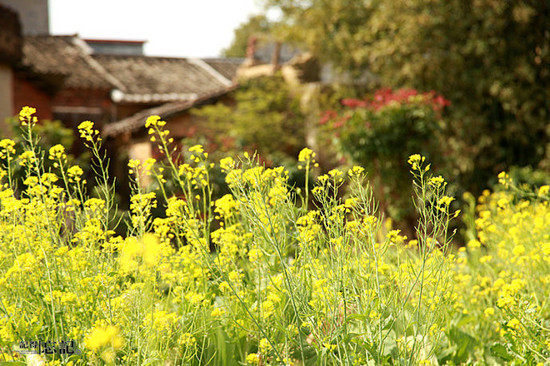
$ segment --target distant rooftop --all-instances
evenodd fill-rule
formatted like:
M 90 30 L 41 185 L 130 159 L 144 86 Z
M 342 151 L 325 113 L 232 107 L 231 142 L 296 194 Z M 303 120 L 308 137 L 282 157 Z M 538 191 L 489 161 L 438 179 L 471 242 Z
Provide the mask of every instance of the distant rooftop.
M 27 36 L 24 38 L 23 51 L 23 66 L 31 71 L 42 75 L 63 76 L 65 80 L 64 84 L 68 87 L 78 88 L 111 89 L 118 86 L 111 76 L 106 73 L 90 56 L 86 44 L 76 36 L 71 35 L 69 36 Z
M 237 59 L 204 59 L 161 57 L 125 54 L 103 54 L 94 52 L 92 45 L 98 43 L 93 40 L 84 41 L 76 35 L 66 36 L 24 36 L 23 53 L 23 66 L 30 72 L 41 75 L 49 75 L 63 78 L 65 87 L 99 89 L 117 91 L 112 95 L 117 102 L 140 103 L 160 103 L 178 101 L 187 101 L 232 86 L 236 70 L 242 61 Z M 144 41 L 101 41 L 104 44 L 143 45 Z
M 154 57 L 134 55 L 108 55 L 94 54 L 93 57 L 108 73 L 112 75 L 124 85 L 124 89 L 120 89 L 123 93 L 114 94 L 118 102 L 169 102 L 179 100 L 193 100 L 199 95 L 207 94 L 210 92 L 225 88 L 231 85 L 231 81 L 207 65 L 202 60 L 194 59 L 162 57 Z
M 242 64 L 245 60 L 241 58 L 204 58 L 203 61 L 225 77 L 229 80 L 233 80 L 236 76 L 237 70 Z

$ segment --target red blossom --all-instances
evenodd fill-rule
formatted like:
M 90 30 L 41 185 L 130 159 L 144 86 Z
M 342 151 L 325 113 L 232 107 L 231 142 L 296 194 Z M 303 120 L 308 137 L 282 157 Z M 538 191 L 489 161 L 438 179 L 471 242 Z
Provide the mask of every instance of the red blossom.
M 341 101 L 341 103 L 342 105 L 353 109 L 360 107 L 362 108 L 367 107 L 368 103 L 367 101 L 363 100 L 356 99 L 350 98 L 346 98 Z
M 336 129 L 339 128 L 343 127 L 344 125 L 343 121 L 341 120 L 339 120 L 334 122 L 332 127 Z
M 420 93 L 414 89 L 399 89 L 395 91 L 389 88 L 378 89 L 371 98 L 361 99 L 346 98 L 341 101 L 342 105 L 351 109 L 361 108 L 365 108 L 372 111 L 377 111 L 391 104 L 397 103 L 401 105 L 412 103 L 422 103 L 430 107 L 437 112 L 450 105 L 450 101 L 439 95 L 434 90 L 424 93 Z M 343 126 L 351 116 L 344 116 L 338 119 L 338 114 L 333 110 L 327 110 L 321 114 L 319 124 L 325 124 L 332 120 L 332 127 L 337 129 Z M 366 127 L 371 127 L 368 122 Z
M 451 105 L 451 102 L 440 95 L 438 95 L 433 98 L 433 106 L 434 110 L 440 110 L 447 106 Z
M 327 123 L 329 121 L 337 117 L 337 112 L 333 110 L 326 110 L 321 114 L 321 118 L 320 119 L 319 124 L 323 125 Z

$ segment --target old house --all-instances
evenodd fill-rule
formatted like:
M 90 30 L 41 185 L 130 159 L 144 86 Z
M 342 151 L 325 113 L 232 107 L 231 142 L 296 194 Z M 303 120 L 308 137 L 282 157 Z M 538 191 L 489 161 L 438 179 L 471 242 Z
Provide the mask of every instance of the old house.
M 13 97 L 14 70 L 22 55 L 22 43 L 21 26 L 16 12 L 0 4 L 0 23 L 2 26 L 0 29 L 0 123 L 0 130 L 3 134 L 7 134 L 8 127 L 3 123 L 6 118 L 12 116 L 14 112 L 13 107 Z
M 113 150 L 124 151 L 115 157 L 119 159 L 117 176 L 125 177 L 125 162 L 129 159 L 137 159 L 144 160 L 150 157 L 156 157 L 145 126 L 146 119 L 152 115 L 158 115 L 167 122 L 167 129 L 171 131 L 171 136 L 177 141 L 201 131 L 201 120 L 189 113 L 190 109 L 209 103 L 228 102 L 228 93 L 236 87 L 233 79 L 241 60 L 207 59 L 194 59 L 136 56 L 108 55 L 97 55 L 93 57 L 110 73 L 117 76 L 123 87 L 112 90 L 113 107 L 117 120 L 104 126 L 102 134 Z
M 150 114 L 158 114 L 167 119 L 176 139 L 187 136 L 197 129 L 196 121 L 188 112 L 190 108 L 207 103 L 212 103 L 222 99 L 235 87 L 234 76 L 241 60 L 150 57 L 135 51 L 135 43 L 126 41 L 108 41 L 109 47 L 93 52 L 99 42 L 93 41 L 93 47 L 76 35 L 68 36 L 34 35 L 24 37 L 21 67 L 29 75 L 34 74 L 46 76 L 54 83 L 44 90 L 51 99 L 51 114 L 45 117 L 60 120 L 75 131 L 78 124 L 85 120 L 92 120 L 102 132 L 104 138 L 109 145 L 115 168 L 122 174 L 127 158 L 147 159 L 153 151 L 143 132 L 146 119 Z M 25 80 L 19 80 L 14 87 L 16 91 L 14 100 L 15 110 L 24 105 L 36 105 L 40 111 L 40 96 L 28 92 Z M 124 47 L 134 47 L 134 52 L 125 52 Z M 122 54 L 109 54 L 117 50 Z M 78 147 L 72 152 L 79 153 Z
M 163 57 L 148 57 L 143 54 L 144 41 L 83 39 L 76 35 L 53 36 L 49 34 L 48 0 L 7 0 L 11 8 L 2 12 L 6 18 L 0 31 L 0 91 L 9 96 L 0 99 L 6 106 L 0 105 L 0 117 L 13 116 L 25 105 L 37 107 L 39 119 L 60 120 L 65 126 L 75 130 L 82 121 L 91 120 L 101 132 L 113 162 L 112 166 L 119 176 L 124 177 L 126 163 L 129 158 L 147 159 L 155 153 L 147 137 L 144 125 L 148 116 L 157 114 L 167 121 L 173 136 L 176 140 L 192 135 L 200 131 L 201 121 L 189 113 L 189 109 L 206 104 L 219 102 L 230 103 L 229 92 L 236 87 L 235 76 L 242 59 L 202 59 Z M 83 146 L 76 146 L 73 151 L 76 155 L 83 151 Z M 19 26 L 17 12 L 23 21 Z
M 52 112 L 51 119 L 61 120 L 66 127 L 74 128 L 84 120 L 92 120 L 101 126 L 109 122 L 112 104 L 110 96 L 112 89 L 117 86 L 117 81 L 102 68 L 91 56 L 91 50 L 78 36 L 64 36 L 35 35 L 24 37 L 22 66 L 29 72 L 47 75 L 58 84 L 56 89 L 48 89 L 48 94 L 52 99 Z M 20 82 L 15 86 L 20 89 L 16 101 L 16 109 L 24 105 L 35 105 L 40 112 L 41 106 L 36 103 L 37 97 L 28 93 L 24 87 L 24 83 Z
M 11 130 L 7 123 L 7 118 L 14 116 L 22 106 L 30 104 L 39 108 L 38 117 L 44 119 L 53 119 L 53 96 L 63 83 L 64 75 L 58 71 L 51 72 L 29 66 L 25 61 L 26 54 L 25 52 L 27 36 L 23 34 L 24 29 L 28 29 L 25 23 L 21 24 L 19 14 L 9 6 L 1 2 L 0 7 L 0 60 L 0 131 L 4 136 L 11 135 Z

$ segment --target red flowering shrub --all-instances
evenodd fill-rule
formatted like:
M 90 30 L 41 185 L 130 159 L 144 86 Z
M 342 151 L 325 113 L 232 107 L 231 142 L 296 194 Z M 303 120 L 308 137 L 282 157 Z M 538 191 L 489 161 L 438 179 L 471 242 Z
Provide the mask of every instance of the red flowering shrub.
M 320 122 L 330 133 L 338 151 L 352 163 L 364 166 L 369 170 L 371 180 L 381 180 L 373 185 L 380 188 L 377 195 L 383 209 L 393 218 L 400 221 L 412 219 L 413 212 L 410 208 L 410 201 L 411 192 L 407 160 L 411 154 L 419 153 L 425 156 L 436 165 L 442 165 L 445 154 L 444 130 L 446 126 L 442 118 L 442 110 L 451 103 L 443 97 L 434 92 L 421 93 L 412 89 L 402 89 L 394 91 L 390 89 L 380 89 L 366 99 L 344 99 L 340 102 L 344 108 L 342 112 L 328 111 L 322 114 Z
M 348 98 L 342 100 L 341 104 L 346 107 L 353 108 L 365 108 L 377 111 L 393 103 L 403 104 L 418 103 L 423 103 L 431 107 L 435 111 L 440 111 L 445 107 L 450 105 L 450 101 L 432 91 L 425 93 L 420 93 L 413 89 L 401 89 L 394 91 L 388 88 L 377 90 L 371 98 L 363 100 Z

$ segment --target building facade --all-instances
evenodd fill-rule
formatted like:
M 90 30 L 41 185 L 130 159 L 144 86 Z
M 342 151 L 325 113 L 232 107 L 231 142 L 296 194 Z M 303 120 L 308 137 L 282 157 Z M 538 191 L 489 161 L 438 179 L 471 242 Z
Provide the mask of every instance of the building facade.
M 38 35 L 49 34 L 49 23 L 48 0 L 0 0 L 0 3 L 10 8 L 18 13 L 22 26 L 23 35 Z

